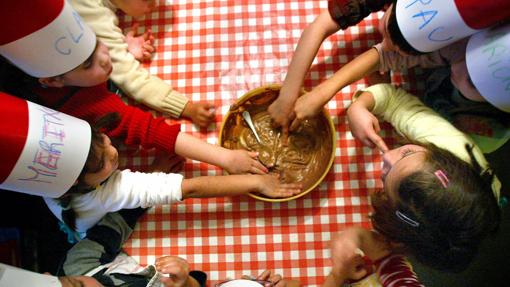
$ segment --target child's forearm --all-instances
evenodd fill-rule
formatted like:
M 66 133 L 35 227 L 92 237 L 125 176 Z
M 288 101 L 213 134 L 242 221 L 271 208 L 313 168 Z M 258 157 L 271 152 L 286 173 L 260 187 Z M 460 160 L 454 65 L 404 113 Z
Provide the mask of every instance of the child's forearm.
M 184 179 L 181 186 L 182 194 L 182 199 L 193 198 L 206 198 L 215 197 L 234 196 L 257 191 L 258 182 L 256 179 L 258 175 L 229 175 L 227 176 L 205 176 L 188 179 Z
M 319 85 L 313 91 L 322 103 L 325 105 L 335 94 L 346 86 L 351 84 L 376 71 L 379 66 L 379 55 L 376 49 L 371 48 L 345 65 L 330 78 Z
M 226 161 L 228 157 L 229 150 L 219 146 L 210 144 L 202 140 L 185 133 L 181 132 L 177 137 L 175 145 L 175 153 L 181 156 L 195 160 L 208 163 L 214 165 L 224 168 L 226 165 Z
M 301 37 L 298 42 L 296 49 L 288 69 L 288 72 L 283 85 L 281 94 L 297 96 L 302 85 L 305 77 L 323 41 L 328 37 L 340 29 L 339 27 L 331 18 L 328 11 L 326 10 L 315 19 L 313 23 L 308 26 L 303 32 Z
M 354 103 L 354 104 L 363 106 L 365 108 L 369 111 L 372 111 L 375 105 L 375 101 L 372 93 L 366 91 L 361 93 Z

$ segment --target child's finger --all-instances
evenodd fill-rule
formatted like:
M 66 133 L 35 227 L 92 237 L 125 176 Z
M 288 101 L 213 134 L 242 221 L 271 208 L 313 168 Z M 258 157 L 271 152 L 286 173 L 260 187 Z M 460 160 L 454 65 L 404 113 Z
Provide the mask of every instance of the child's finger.
M 298 128 L 301 123 L 301 120 L 296 117 L 292 122 L 290 126 L 289 131 L 294 131 Z
M 283 125 L 282 128 L 282 144 L 285 146 L 289 145 L 288 144 L 288 138 L 289 130 L 287 125 Z
M 148 60 L 150 59 L 152 55 L 151 54 L 147 52 L 143 52 L 143 60 Z
M 279 274 L 275 274 L 271 276 L 270 275 L 269 281 L 270 281 L 274 284 L 276 284 L 280 281 L 282 280 L 282 276 Z
M 250 169 L 250 171 L 252 174 L 256 174 L 263 175 L 267 174 L 267 170 L 266 172 L 265 170 L 261 168 L 256 166 L 252 166 Z
M 204 104 L 204 108 L 207 110 L 210 110 L 216 107 L 215 106 L 213 103 L 209 102 L 205 102 Z
M 144 49 L 149 52 L 152 53 L 156 50 L 155 49 L 153 45 L 147 41 L 146 41 L 143 46 Z
M 376 147 L 374 143 L 370 140 L 372 139 L 367 138 L 363 138 L 365 139 L 362 139 L 362 142 L 364 145 L 369 147 L 372 148 Z
M 376 133 L 379 133 L 381 129 L 380 128 L 379 121 L 375 118 L 373 122 L 373 127 Z
M 151 36 L 150 30 L 146 30 L 142 36 L 142 37 L 144 40 L 145 41 L 149 41 L 149 40 Z
M 271 274 L 271 271 L 269 270 L 265 270 L 256 278 L 259 280 L 267 280 Z
M 384 153 L 385 152 L 389 150 L 383 139 L 377 134 L 375 132 L 368 135 L 368 136 L 373 143 L 378 147 L 380 151 Z
M 260 174 L 264 174 L 268 173 L 268 171 L 267 167 L 264 166 L 259 160 L 255 159 L 254 158 L 253 167 L 261 171 L 262 173 Z
M 258 152 L 254 151 L 248 151 L 248 155 L 253 159 L 257 159 L 257 158 L 259 154 Z

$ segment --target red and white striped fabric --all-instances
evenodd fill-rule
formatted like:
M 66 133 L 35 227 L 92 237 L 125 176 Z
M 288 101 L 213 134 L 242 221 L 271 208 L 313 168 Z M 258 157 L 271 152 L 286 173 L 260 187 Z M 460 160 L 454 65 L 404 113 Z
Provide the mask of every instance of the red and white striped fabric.
M 227 278 L 238 278 L 244 274 L 257 274 L 266 269 L 272 269 L 286 277 L 295 279 L 307 286 L 319 286 L 330 271 L 329 242 L 332 234 L 353 225 L 370 227 L 368 216 L 370 209 L 368 194 L 380 188 L 381 157 L 378 151 L 366 148 L 353 139 L 347 124 L 345 110 L 349 104 L 352 92 L 367 85 L 361 81 L 342 90 L 327 106 L 336 126 L 338 142 L 333 167 L 323 183 L 314 191 L 296 200 L 282 203 L 265 203 L 246 196 L 226 199 L 190 200 L 178 205 L 153 208 L 141 220 L 124 249 L 142 264 L 151 264 L 159 256 L 172 254 L 186 258 L 194 269 L 199 269 L 208 273 L 211 286 Z M 145 66 L 154 74 L 171 83 L 174 88 L 195 101 L 211 101 L 217 106 L 216 123 L 206 131 L 200 131 L 188 121 L 182 121 L 182 130 L 216 145 L 219 126 L 230 105 L 246 92 L 262 85 L 283 81 L 295 47 L 303 30 L 321 12 L 327 9 L 327 1 L 301 0 L 251 0 L 247 1 L 179 0 L 167 4 L 159 2 L 155 12 L 140 21 L 141 27 L 150 28 L 156 39 L 157 52 L 153 60 Z M 378 42 L 381 38 L 377 32 L 378 14 L 373 14 L 357 26 L 337 33 L 325 41 L 305 82 L 305 88 L 309 90 L 331 75 L 343 65 Z M 122 159 L 123 167 L 143 169 L 152 161 L 153 152 L 124 150 Z M 222 174 L 221 170 L 210 165 L 188 160 L 184 172 L 185 177 Z M 395 142 L 390 125 L 383 125 L 384 138 L 390 146 Z M 403 80 L 414 83 L 414 74 L 393 77 L 396 82 Z M 121 15 L 121 27 L 131 27 L 133 19 Z M 416 85 L 405 84 L 406 89 L 416 90 Z

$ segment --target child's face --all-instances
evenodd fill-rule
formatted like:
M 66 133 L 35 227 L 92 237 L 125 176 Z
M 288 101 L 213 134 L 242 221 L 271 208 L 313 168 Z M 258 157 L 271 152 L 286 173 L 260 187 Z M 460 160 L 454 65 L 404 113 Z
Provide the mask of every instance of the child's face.
M 88 186 L 93 187 L 97 186 L 107 179 L 118 167 L 118 152 L 116 148 L 111 144 L 109 137 L 103 134 L 103 144 L 96 147 L 96 154 L 98 154 L 98 158 L 96 163 L 94 163 L 95 167 L 94 167 L 92 172 L 89 172 L 84 175 L 84 181 Z
M 423 163 L 425 159 L 425 153 L 427 150 L 421 146 L 412 144 L 408 144 L 395 149 L 390 150 L 383 154 L 383 165 L 381 177 L 383 181 L 384 190 L 389 191 L 396 190 L 396 188 L 402 179 L 414 172 L 419 170 L 423 167 Z M 390 198 L 391 194 L 389 194 Z
M 107 81 L 112 71 L 112 65 L 108 49 L 105 45 L 98 41 L 96 48 L 91 56 L 82 64 L 73 70 L 59 77 L 62 84 L 64 86 L 92 87 Z
M 154 0 L 114 0 L 112 1 L 115 6 L 121 10 L 126 14 L 133 17 L 140 17 L 150 12 L 151 12 L 155 5 L 154 4 Z
M 471 100 L 480 102 L 485 100 L 478 91 L 472 82 L 468 72 L 467 66 L 465 60 L 451 64 L 451 76 L 450 78 L 452 83 L 462 94 L 462 95 Z
M 388 25 L 391 13 L 392 13 L 393 4 L 391 4 L 385 12 L 382 18 L 379 22 L 379 24 L 378 29 L 383 38 L 382 42 L 382 46 L 383 50 L 388 51 L 393 51 L 405 56 L 406 54 L 401 51 L 392 41 L 388 31 Z

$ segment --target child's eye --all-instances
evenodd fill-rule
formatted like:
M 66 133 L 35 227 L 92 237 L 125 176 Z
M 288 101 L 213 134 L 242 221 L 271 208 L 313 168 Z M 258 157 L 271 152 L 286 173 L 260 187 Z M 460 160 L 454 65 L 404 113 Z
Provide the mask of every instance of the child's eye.
M 411 149 L 406 148 L 408 149 L 403 149 L 401 152 L 401 157 L 403 158 L 415 152 Z
M 87 69 L 91 67 L 92 65 L 92 59 L 90 58 L 86 60 L 82 65 L 82 67 L 83 69 Z

